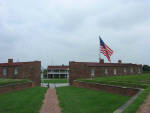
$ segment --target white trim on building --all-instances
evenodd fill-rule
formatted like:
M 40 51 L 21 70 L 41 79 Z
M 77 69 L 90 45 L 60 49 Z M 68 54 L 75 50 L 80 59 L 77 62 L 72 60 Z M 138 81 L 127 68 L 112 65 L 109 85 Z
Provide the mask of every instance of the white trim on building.
M 47 78 L 69 78 L 69 66 L 65 66 L 63 65 L 61 66 L 48 66 L 47 73 Z

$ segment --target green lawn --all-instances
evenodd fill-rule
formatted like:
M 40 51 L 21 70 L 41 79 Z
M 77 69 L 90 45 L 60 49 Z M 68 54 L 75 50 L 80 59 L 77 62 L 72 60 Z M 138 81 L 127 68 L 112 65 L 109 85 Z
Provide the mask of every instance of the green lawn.
M 147 88 L 149 86 L 150 82 L 150 74 L 146 73 L 148 74 L 133 75 L 123 76 L 119 76 L 105 77 L 93 78 L 93 80 L 83 79 L 79 79 L 79 81 L 91 82 L 105 84 L 114 85 L 125 86 L 137 88 Z
M 143 73 L 149 73 L 150 75 L 150 71 L 143 71 Z
M 30 80 L 24 79 L 12 79 L 0 78 L 0 86 L 1 86 L 12 84 L 23 83 L 32 82 Z
M 44 98 L 44 96 L 46 92 L 47 88 L 37 87 L 33 87 L 35 88 L 30 88 L 23 90 L 12 92 L 7 93 L 3 94 L 0 94 L 0 113 L 38 113 L 42 104 L 42 102 Z
M 136 75 L 120 76 L 107 77 L 95 78 L 92 80 L 84 79 L 80 79 L 77 81 L 91 82 L 104 84 L 113 85 L 126 86 L 136 88 L 143 88 L 145 89 L 135 100 L 131 105 L 128 105 L 130 106 L 126 108 L 123 113 L 136 113 L 139 108 L 144 102 L 144 101 L 150 93 L 150 73 L 142 73 L 144 74 Z
M 150 93 L 150 86 L 144 90 L 135 100 L 135 101 L 126 108 L 123 112 L 124 113 L 136 113 L 141 105 L 142 105 L 147 97 Z
M 62 113 L 113 113 L 113 111 L 114 111 L 126 102 L 129 98 L 129 97 L 105 92 L 92 90 L 88 89 L 80 88 L 76 88 L 71 86 L 67 86 L 67 87 L 56 88 L 58 97 L 60 102 L 60 105 L 62 109 Z
M 66 79 L 45 79 L 47 80 L 42 80 L 42 83 L 68 83 L 68 80 Z

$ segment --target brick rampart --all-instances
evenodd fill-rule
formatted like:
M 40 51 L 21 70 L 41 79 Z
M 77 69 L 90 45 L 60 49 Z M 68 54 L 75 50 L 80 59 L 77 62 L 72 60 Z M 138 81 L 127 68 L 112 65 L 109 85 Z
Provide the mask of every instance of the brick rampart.
M 32 82 L 28 82 L 30 83 L 23 83 L 13 84 L 2 86 L 0 86 L 0 93 L 5 93 L 13 91 L 21 90 L 27 88 L 31 88 L 32 86 Z
M 0 63 L 0 78 L 5 78 L 20 79 L 28 79 L 32 81 L 35 86 L 40 86 L 41 72 L 41 62 L 39 61 L 34 61 L 30 62 L 16 62 L 12 63 L 14 62 L 10 63 Z M 3 69 L 7 69 L 5 70 L 7 71 L 5 76 L 3 73 Z M 15 68 L 17 68 L 18 72 L 15 76 Z
M 140 89 L 125 87 L 110 85 L 96 83 L 80 82 L 75 80 L 72 85 L 76 87 L 85 88 L 97 90 L 109 92 L 117 94 L 119 94 L 127 96 L 134 96 L 139 90 Z
M 71 61 L 73 62 L 69 62 L 69 68 L 70 72 L 69 74 L 70 78 L 69 81 L 71 85 L 73 81 L 80 78 L 84 78 L 99 77 L 103 77 L 116 76 L 133 75 L 142 73 L 142 65 L 132 64 L 128 63 L 130 64 L 113 63 L 100 63 L 84 62 L 77 62 Z M 91 72 L 93 72 L 90 70 L 94 70 L 94 74 L 92 76 Z M 107 69 L 107 73 L 105 72 Z M 115 71 L 116 69 L 116 73 Z

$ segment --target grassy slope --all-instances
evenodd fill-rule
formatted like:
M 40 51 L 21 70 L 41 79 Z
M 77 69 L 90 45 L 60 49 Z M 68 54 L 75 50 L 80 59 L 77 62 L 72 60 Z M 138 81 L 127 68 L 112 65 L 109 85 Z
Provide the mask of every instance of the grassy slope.
M 135 87 L 141 88 L 145 88 L 145 89 L 135 100 L 131 105 L 128 105 L 130 106 L 126 108 L 123 113 L 136 113 L 140 106 L 141 105 L 142 105 L 145 100 L 150 93 L 150 73 L 146 73 L 146 74 L 137 75 L 133 76 L 124 76 L 110 77 L 100 78 L 96 78 L 92 80 L 84 80 L 84 79 L 80 81 L 92 82 L 101 83 L 102 83 L 114 85 L 126 86 Z
M 46 79 L 48 80 L 43 80 L 42 83 L 67 83 L 69 81 L 66 79 Z
M 10 84 L 23 83 L 32 82 L 30 80 L 24 79 L 0 79 L 0 86 L 9 85 Z
M 31 88 L 19 91 L 3 94 L 0 94 L 0 113 L 38 113 L 38 112 L 40 109 L 45 93 L 47 89 L 48 88 L 37 87 L 33 87 L 35 88 Z
M 150 75 L 150 71 L 143 71 L 143 73 L 149 73 Z
M 150 82 L 150 74 L 142 74 L 140 75 L 136 75 L 120 76 L 104 77 L 94 78 L 93 80 L 81 79 L 79 80 L 81 81 L 90 82 L 99 83 L 113 85 L 117 85 L 124 86 L 140 88 L 147 88 L 149 86 Z
M 150 93 L 150 86 L 144 90 L 135 100 L 135 101 L 126 108 L 123 112 L 124 113 L 136 113 L 140 107 L 144 102 L 147 97 Z
M 60 101 L 60 105 L 63 113 L 111 113 L 118 108 L 123 104 L 130 98 L 126 96 L 120 96 L 120 95 L 103 92 L 97 91 L 81 88 L 77 88 L 69 86 L 70 87 L 65 87 L 57 88 L 57 94 Z

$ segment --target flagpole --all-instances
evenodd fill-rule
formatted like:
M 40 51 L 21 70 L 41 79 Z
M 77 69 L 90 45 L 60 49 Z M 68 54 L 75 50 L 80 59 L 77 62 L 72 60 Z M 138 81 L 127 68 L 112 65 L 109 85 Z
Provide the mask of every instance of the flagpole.
M 100 45 L 100 35 L 99 37 L 99 62 L 100 64 L 101 57 L 100 50 L 101 52 Z

